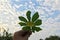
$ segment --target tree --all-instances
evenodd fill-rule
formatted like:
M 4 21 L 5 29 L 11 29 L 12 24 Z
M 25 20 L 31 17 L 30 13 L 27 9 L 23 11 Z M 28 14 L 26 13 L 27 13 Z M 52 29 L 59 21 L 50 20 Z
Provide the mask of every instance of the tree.
M 42 40 L 44 39 L 39 39 Z
M 20 20 L 22 21 L 18 23 L 22 26 L 23 26 L 22 30 L 26 30 L 34 32 L 36 31 L 39 32 L 41 30 L 43 30 L 39 27 L 35 27 L 41 25 L 42 24 L 42 20 L 37 18 L 39 18 L 39 16 L 38 12 L 35 12 L 35 13 L 32 17 L 31 19 L 31 11 L 27 11 L 26 16 L 27 16 L 27 20 L 25 17 L 21 16 L 19 16 L 19 20 Z
M 0 34 L 0 40 L 14 40 L 12 38 L 12 34 L 7 32 L 5 29 L 2 36 Z
M 47 40 L 60 40 L 60 37 L 58 36 L 49 36 L 51 37 L 44 39 Z

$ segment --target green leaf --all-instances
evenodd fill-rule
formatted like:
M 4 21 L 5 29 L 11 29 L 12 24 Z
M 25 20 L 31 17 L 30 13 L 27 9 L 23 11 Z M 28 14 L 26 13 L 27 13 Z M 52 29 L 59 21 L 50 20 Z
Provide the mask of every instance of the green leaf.
M 35 33 L 35 27 L 32 27 L 32 32 Z
M 25 18 L 21 16 L 19 16 L 19 19 L 24 22 L 27 22 L 26 18 Z
M 43 30 L 39 27 L 35 27 L 35 29 L 38 33 L 40 30 Z
M 18 23 L 22 26 L 25 26 L 26 24 L 22 22 Z
M 31 17 L 30 14 L 31 16 L 31 12 L 29 11 L 27 11 L 26 15 L 28 20 L 30 21 Z
M 32 16 L 32 20 L 33 22 L 36 21 L 39 17 L 38 12 L 37 12 Z
M 23 27 L 22 30 L 25 30 L 30 31 L 32 29 L 30 27 L 26 26 L 27 27 Z
M 40 32 L 38 31 L 43 30 L 39 27 L 32 27 L 32 32 L 35 33 L 35 31 Z
M 37 26 L 42 24 L 42 20 L 38 19 L 35 23 L 36 26 L 37 24 Z

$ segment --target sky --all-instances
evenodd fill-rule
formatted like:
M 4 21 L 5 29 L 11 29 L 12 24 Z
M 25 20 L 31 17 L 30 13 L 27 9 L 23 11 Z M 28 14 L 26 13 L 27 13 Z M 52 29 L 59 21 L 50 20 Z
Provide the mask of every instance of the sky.
M 56 35 L 60 36 L 60 2 L 59 4 L 60 0 L 0 0 L 0 29 L 3 28 L 5 28 L 7 31 L 9 27 L 9 32 L 13 33 L 17 31 L 21 30 L 22 27 L 18 24 L 20 22 L 18 18 L 18 16 L 22 16 L 26 17 L 26 15 L 25 15 L 28 10 L 30 10 L 32 12 L 32 16 L 35 12 L 38 12 L 40 17 L 38 18 L 42 19 L 42 25 L 38 27 L 41 27 L 42 29 L 43 30 L 32 34 L 30 38 L 28 39 L 31 40 L 39 40 L 41 37 L 43 39 L 51 35 Z

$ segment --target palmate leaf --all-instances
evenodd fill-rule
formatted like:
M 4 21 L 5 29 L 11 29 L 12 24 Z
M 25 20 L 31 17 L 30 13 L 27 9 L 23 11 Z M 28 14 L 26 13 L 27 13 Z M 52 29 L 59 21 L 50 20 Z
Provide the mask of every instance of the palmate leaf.
M 39 27 L 32 27 L 32 32 L 35 33 L 35 31 L 40 32 L 38 31 L 43 30 Z
M 37 12 L 32 16 L 32 20 L 33 22 L 36 21 L 39 17 L 38 12 Z
M 28 20 L 30 21 L 31 19 L 31 11 L 27 11 L 26 15 Z
M 27 26 L 23 27 L 22 30 L 32 31 L 31 30 L 31 28 Z
M 38 19 L 39 18 L 39 15 L 37 11 L 32 17 L 32 19 L 31 19 L 31 12 L 30 11 L 27 11 L 26 16 L 27 16 L 27 19 L 21 16 L 19 16 L 19 19 L 24 22 L 21 22 L 19 23 L 20 25 L 23 26 L 22 30 L 32 31 L 34 33 L 36 31 L 36 32 L 39 32 L 40 30 L 42 30 L 40 27 L 35 27 L 38 26 L 42 24 L 42 20 Z M 27 20 L 28 19 L 28 20 Z
M 26 24 L 22 22 L 20 22 L 19 25 L 24 26 L 26 26 Z
M 35 25 L 37 25 L 37 26 L 42 24 L 42 20 L 38 19 L 37 21 L 36 19 Z
M 19 16 L 19 19 L 24 22 L 27 22 L 26 18 L 25 18 L 21 16 Z
M 39 32 L 41 30 L 43 30 L 39 27 L 35 27 L 36 31 Z
M 32 27 L 32 32 L 35 33 L 35 27 Z

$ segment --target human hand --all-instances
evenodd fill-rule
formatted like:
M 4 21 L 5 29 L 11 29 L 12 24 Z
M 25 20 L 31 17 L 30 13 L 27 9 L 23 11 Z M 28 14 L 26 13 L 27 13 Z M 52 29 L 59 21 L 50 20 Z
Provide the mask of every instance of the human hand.
M 20 30 L 20 31 L 15 32 L 13 38 L 13 40 L 28 40 L 28 39 L 32 33 L 31 31 Z

